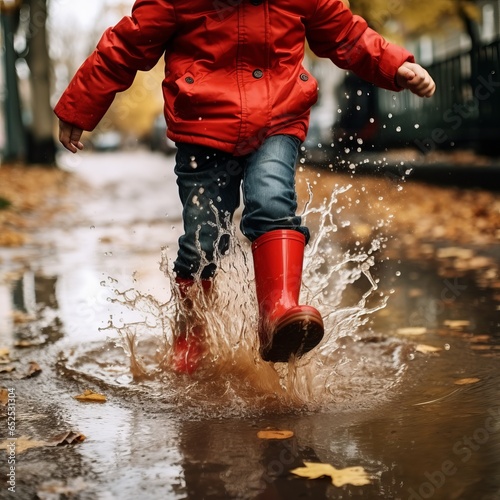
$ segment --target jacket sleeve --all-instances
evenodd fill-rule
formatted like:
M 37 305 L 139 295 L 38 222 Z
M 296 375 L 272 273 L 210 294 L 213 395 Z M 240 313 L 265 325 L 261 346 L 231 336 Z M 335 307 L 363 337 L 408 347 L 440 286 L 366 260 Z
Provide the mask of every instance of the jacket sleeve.
M 388 42 L 380 35 L 369 27 L 364 19 L 355 15 L 339 0 L 317 0 L 315 11 L 306 22 L 306 35 L 311 50 L 320 57 L 330 58 L 338 67 L 352 71 L 362 78 L 380 87 L 390 90 L 397 91 L 401 90 L 395 80 L 397 70 L 405 61 L 414 62 L 414 56 L 404 48 Z
M 80 67 L 54 109 L 55 114 L 61 119 L 84 130 L 90 131 L 94 129 L 106 112 L 113 101 L 116 94 L 130 87 L 138 71 L 146 71 L 154 67 L 164 52 L 168 41 L 175 31 L 175 13 L 171 2 L 163 0 L 136 0 L 130 16 L 125 17 L 115 26 L 105 31 L 95 50 Z

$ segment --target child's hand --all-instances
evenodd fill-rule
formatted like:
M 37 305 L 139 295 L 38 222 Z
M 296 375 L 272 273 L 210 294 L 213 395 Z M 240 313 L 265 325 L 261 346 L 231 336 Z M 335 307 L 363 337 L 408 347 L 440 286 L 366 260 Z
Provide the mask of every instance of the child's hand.
M 427 71 L 418 64 L 409 62 L 405 62 L 402 66 L 399 67 L 396 76 L 396 83 L 401 87 L 409 90 L 413 93 L 421 97 L 430 97 L 434 94 L 436 86 L 432 78 Z
M 81 135 L 82 137 L 83 130 L 73 125 L 63 121 L 64 120 L 59 120 L 59 140 L 66 149 L 75 154 L 78 150 L 82 150 L 84 146 L 80 141 Z

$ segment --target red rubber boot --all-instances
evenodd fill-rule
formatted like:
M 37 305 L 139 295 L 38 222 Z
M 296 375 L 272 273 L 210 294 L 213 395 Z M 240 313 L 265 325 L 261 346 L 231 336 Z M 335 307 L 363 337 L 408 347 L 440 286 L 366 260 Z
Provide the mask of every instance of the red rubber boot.
M 205 332 L 203 324 L 195 320 L 193 314 L 190 314 L 193 308 L 193 301 L 190 295 L 190 291 L 195 283 L 193 280 L 185 279 L 177 277 L 175 280 L 182 302 L 183 316 L 179 324 L 179 331 L 173 341 L 172 367 L 175 372 L 182 374 L 191 374 L 196 371 L 203 357 L 205 349 L 204 340 Z M 204 294 L 206 294 L 211 290 L 212 282 L 208 280 L 201 280 L 201 286 Z
M 259 308 L 259 326 L 260 354 L 265 361 L 280 362 L 288 362 L 292 355 L 300 357 L 318 345 L 323 336 L 324 330 L 323 321 L 319 312 L 312 306 L 298 305 L 301 284 L 305 237 L 302 233 L 292 230 L 274 230 L 263 235 L 253 242 L 252 248 L 255 272 L 256 289 Z

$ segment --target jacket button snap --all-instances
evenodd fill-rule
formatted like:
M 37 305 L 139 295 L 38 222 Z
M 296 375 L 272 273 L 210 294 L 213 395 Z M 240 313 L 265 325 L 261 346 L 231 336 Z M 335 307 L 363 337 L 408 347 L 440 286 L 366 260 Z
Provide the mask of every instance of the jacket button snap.
M 308 81 L 309 78 L 307 74 L 303 73 L 301 74 L 300 75 L 300 79 L 303 81 Z
M 258 6 L 262 4 L 263 2 L 263 0 L 250 0 L 250 3 L 254 6 Z
M 252 74 L 254 78 L 259 79 L 263 77 L 263 71 L 259 69 L 255 69 Z
M 195 83 L 194 82 L 194 79 L 191 77 L 186 77 L 185 79 L 186 83 L 191 84 Z

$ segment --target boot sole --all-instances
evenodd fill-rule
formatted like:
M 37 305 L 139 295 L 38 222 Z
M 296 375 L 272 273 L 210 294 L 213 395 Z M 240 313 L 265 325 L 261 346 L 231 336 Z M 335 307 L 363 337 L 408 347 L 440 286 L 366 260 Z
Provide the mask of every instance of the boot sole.
M 319 344 L 323 338 L 324 332 L 324 327 L 321 318 L 316 315 L 307 313 L 300 313 L 291 316 L 278 324 L 270 344 L 262 349 L 261 356 L 264 361 L 277 362 L 288 362 L 292 356 L 301 357 Z

